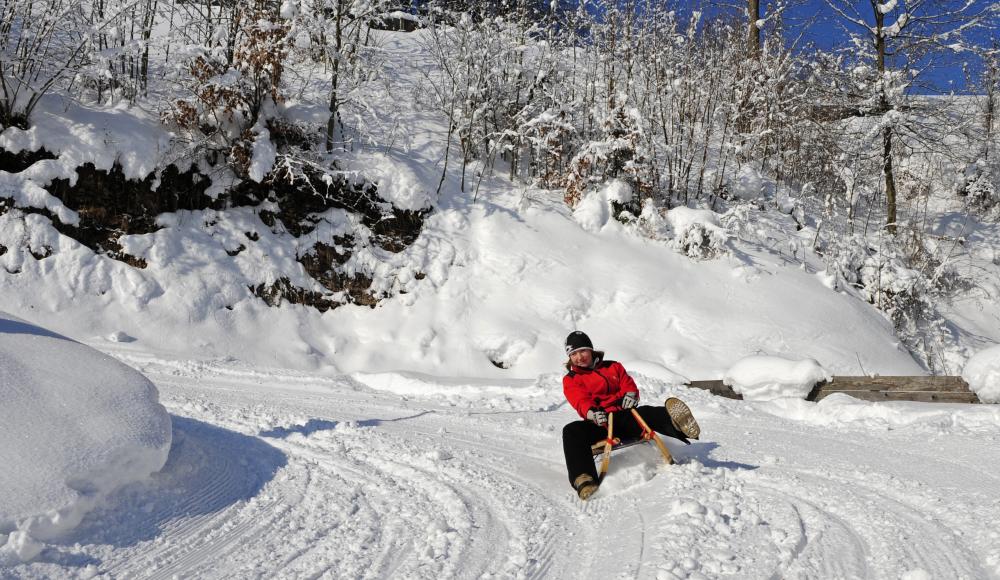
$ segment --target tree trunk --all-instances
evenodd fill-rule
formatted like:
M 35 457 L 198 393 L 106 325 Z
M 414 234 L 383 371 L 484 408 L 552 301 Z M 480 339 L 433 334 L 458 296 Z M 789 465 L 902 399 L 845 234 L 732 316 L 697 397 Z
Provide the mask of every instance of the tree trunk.
M 339 0 L 336 9 L 337 11 L 335 20 L 334 33 L 335 50 L 331 60 L 332 71 L 331 80 L 331 89 L 329 109 L 330 115 L 327 124 L 325 146 L 328 153 L 333 150 L 334 135 L 338 114 L 338 99 L 339 67 L 340 63 L 343 38 L 343 17 L 344 7 Z
M 755 59 L 759 59 L 761 51 L 761 41 L 760 30 L 756 22 L 760 19 L 760 4 L 759 0 L 748 0 L 748 27 L 747 54 L 748 58 Z
M 885 184 L 886 205 L 887 209 L 886 223 L 888 232 L 893 235 L 897 232 L 896 223 L 897 219 L 896 210 L 896 188 L 894 178 L 892 158 L 892 129 L 888 127 L 883 129 L 883 169 Z
M 892 127 L 884 127 L 883 132 L 883 149 L 882 156 L 886 203 L 886 226 L 889 234 L 895 235 L 897 230 L 897 223 L 896 190 L 892 159 Z M 886 59 L 886 43 L 883 28 L 885 15 L 876 7 L 875 11 L 876 29 L 876 44 L 878 68 L 882 82 L 879 97 L 879 107 L 883 117 L 890 109 L 885 85 Z

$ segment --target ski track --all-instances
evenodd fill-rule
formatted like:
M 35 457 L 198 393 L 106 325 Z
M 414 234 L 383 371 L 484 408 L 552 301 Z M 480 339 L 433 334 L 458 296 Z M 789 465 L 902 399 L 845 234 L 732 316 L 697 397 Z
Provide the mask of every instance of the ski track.
M 641 446 L 615 455 L 607 482 L 591 502 L 580 502 L 565 482 L 558 429 L 569 416 L 563 411 L 477 412 L 429 401 L 409 401 L 362 387 L 350 380 L 182 361 L 164 361 L 136 355 L 127 358 L 155 381 L 175 421 L 175 442 L 166 468 L 149 482 L 121 490 L 62 543 L 51 546 L 36 563 L 0 572 L 3 578 L 72 578 L 96 573 L 108 578 L 716 578 L 884 578 L 919 569 L 936 578 L 990 578 L 1000 571 L 996 537 L 969 542 L 968 534 L 995 523 L 1000 501 L 975 492 L 997 484 L 998 477 L 974 462 L 945 457 L 917 444 L 868 457 L 869 466 L 853 463 L 858 448 L 872 444 L 873 432 L 831 436 L 820 428 L 734 411 L 727 416 L 713 403 L 702 421 L 709 439 L 688 448 L 670 442 L 682 464 L 664 468 L 654 448 Z M 960 501 L 939 497 L 941 487 L 897 477 L 912 463 L 923 466 L 912 473 L 956 471 L 975 483 Z

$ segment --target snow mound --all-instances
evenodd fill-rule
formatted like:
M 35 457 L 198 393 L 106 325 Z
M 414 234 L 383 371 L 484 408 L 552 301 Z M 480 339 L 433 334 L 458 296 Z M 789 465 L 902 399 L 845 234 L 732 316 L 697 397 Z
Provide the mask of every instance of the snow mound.
M 171 443 L 171 420 L 158 398 L 156 387 L 138 372 L 93 349 L 0 311 L 0 436 L 0 562 L 34 559 L 44 547 L 40 542 L 51 539 L 72 528 L 111 491 L 127 483 L 143 479 L 164 466 Z
M 407 211 L 418 211 L 430 208 L 434 205 L 434 192 L 426 186 L 424 179 L 408 165 L 395 162 L 382 155 L 359 153 L 352 158 L 351 167 L 357 169 L 359 173 L 377 185 L 377 193 L 380 198 L 390 203 L 396 208 Z
M 761 400 L 766 401 L 784 398 L 795 398 L 804 399 L 818 382 L 830 379 L 832 375 L 813 359 L 793 360 L 775 356 L 750 356 L 742 359 L 732 366 L 725 374 L 723 380 L 726 385 L 731 386 L 736 393 L 742 394 L 745 400 Z
M 1000 403 L 1000 345 L 995 345 L 979 352 L 970 358 L 966 363 L 961 376 L 969 385 L 971 390 L 976 393 L 983 403 Z
M 584 196 L 577 205 L 573 212 L 573 219 L 585 230 L 592 233 L 600 231 L 611 220 L 611 212 L 610 203 L 607 198 L 604 191 L 594 191 Z
M 701 209 L 694 209 L 683 206 L 678 206 L 669 210 L 666 215 L 667 220 L 671 228 L 676 232 L 680 232 L 688 229 L 696 224 L 721 229 L 720 222 L 716 213 L 709 210 Z

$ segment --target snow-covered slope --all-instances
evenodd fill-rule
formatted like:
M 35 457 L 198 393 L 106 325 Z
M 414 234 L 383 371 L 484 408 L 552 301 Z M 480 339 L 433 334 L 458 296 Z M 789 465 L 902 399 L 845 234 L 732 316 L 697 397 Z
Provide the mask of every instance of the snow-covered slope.
M 35 540 L 50 539 L 78 525 L 82 517 L 108 493 L 128 483 L 146 478 L 164 465 L 171 442 L 170 418 L 158 400 L 157 390 L 143 375 L 98 351 L 0 311 L 0 490 L 0 566 L 14 558 L 32 559 L 42 547 Z
M 559 367 L 562 338 L 572 329 L 583 329 L 622 360 L 641 361 L 690 379 L 720 378 L 727 367 L 746 355 L 762 354 L 814 359 L 835 374 L 913 374 L 921 371 L 895 339 L 890 325 L 874 308 L 846 294 L 830 290 L 817 256 L 799 251 L 797 258 L 775 246 L 732 237 L 719 258 L 695 261 L 675 249 L 686 223 L 705 220 L 684 207 L 664 218 L 653 211 L 630 227 L 613 220 L 606 191 L 585 198 L 575 212 L 564 206 L 561 192 L 524 188 L 490 173 L 477 183 L 475 194 L 460 191 L 460 168 L 452 163 L 439 200 L 415 243 L 397 255 L 375 248 L 358 253 L 348 265 L 372 272 L 373 284 L 395 295 L 373 309 L 349 304 L 323 314 L 304 306 L 269 307 L 248 288 L 286 275 L 299 287 L 313 286 L 297 260 L 303 240 L 264 225 L 256 208 L 183 212 L 160 215 L 158 232 L 121 238 L 123 250 L 149 264 L 141 270 L 99 255 L 58 233 L 44 217 L 12 211 L 0 216 L 0 291 L 4 308 L 80 340 L 101 342 L 120 333 L 136 338 L 135 349 L 203 358 L 234 358 L 284 367 L 342 372 L 404 370 L 463 377 L 531 378 Z M 150 171 L 152 159 L 161 157 L 167 135 L 140 112 L 61 106 L 51 98 L 39 114 L 39 124 L 26 132 L 12 127 L 0 135 L 0 144 L 13 150 L 45 146 L 73 161 L 107 167 L 118 157 L 130 176 Z M 435 189 L 444 155 L 444 121 L 405 98 L 373 103 L 398 119 L 386 142 L 408 134 L 405 147 L 364 146 L 343 162 L 363 172 L 369 166 L 383 191 L 408 200 Z M 418 90 L 427 71 L 418 35 L 389 34 L 384 49 L 397 64 L 398 93 Z M 810 227 L 796 233 L 792 218 L 776 212 L 773 222 L 793 232 L 784 244 L 807 248 L 816 231 Z M 348 218 L 336 209 L 311 236 L 330 244 Z M 321 110 L 302 102 L 288 104 L 287 116 L 320 122 Z M 53 160 L 28 175 L 3 175 L 7 181 L 48 179 Z M 30 255 L 48 246 L 53 255 L 40 260 Z M 60 205 L 51 198 L 32 201 L 35 206 Z M 234 256 L 223 253 L 244 245 L 247 249 Z

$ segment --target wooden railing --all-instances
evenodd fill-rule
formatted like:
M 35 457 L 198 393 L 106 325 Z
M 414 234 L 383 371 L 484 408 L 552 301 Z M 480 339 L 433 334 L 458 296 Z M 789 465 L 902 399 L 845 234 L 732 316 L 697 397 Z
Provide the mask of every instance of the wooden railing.
M 843 393 L 859 399 L 870 401 L 906 401 L 964 403 L 980 403 L 979 399 L 962 378 L 957 376 L 834 376 L 832 380 L 816 384 L 807 397 L 807 401 L 818 401 L 834 393 Z M 743 398 L 720 380 L 691 381 L 688 386 L 709 391 L 719 396 L 735 399 Z

